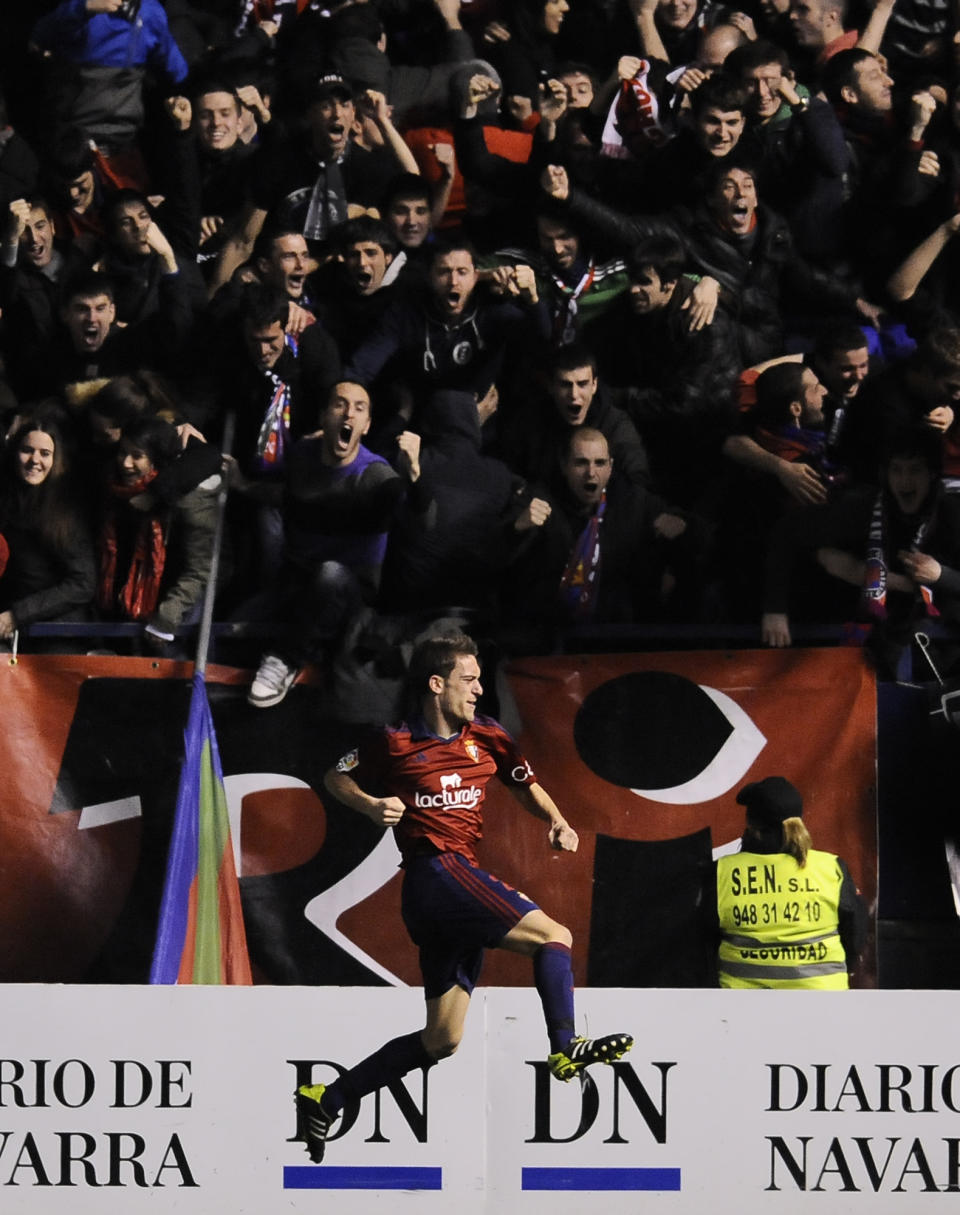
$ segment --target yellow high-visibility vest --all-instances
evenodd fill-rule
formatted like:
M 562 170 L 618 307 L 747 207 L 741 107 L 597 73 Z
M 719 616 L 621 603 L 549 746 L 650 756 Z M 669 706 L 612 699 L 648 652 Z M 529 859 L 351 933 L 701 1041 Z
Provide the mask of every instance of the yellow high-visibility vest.
M 811 849 L 802 868 L 792 855 L 783 853 L 765 854 L 742 852 L 722 857 L 717 862 L 718 913 L 722 938 L 719 950 L 719 979 L 721 988 L 789 988 L 844 989 L 849 987 L 846 960 L 838 930 L 838 908 L 843 875 L 836 855 Z

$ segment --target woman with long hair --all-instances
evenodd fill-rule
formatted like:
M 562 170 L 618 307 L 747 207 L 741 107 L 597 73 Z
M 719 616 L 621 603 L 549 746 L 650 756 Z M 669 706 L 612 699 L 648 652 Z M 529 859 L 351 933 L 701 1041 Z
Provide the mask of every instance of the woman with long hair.
M 834 854 L 816 850 L 802 818 L 803 804 L 799 791 L 782 776 L 770 776 L 741 788 L 736 801 L 746 807 L 746 825 L 739 852 L 719 858 L 716 869 L 717 901 L 720 934 L 719 984 L 727 988 L 848 989 L 848 975 L 866 939 L 867 912 L 845 863 Z
M 34 413 L 20 421 L 6 444 L 0 488 L 0 529 L 10 553 L 0 583 L 0 638 L 9 640 L 18 631 L 37 621 L 87 620 L 96 585 L 92 537 L 82 506 L 69 475 L 69 459 L 62 413 L 52 408 Z M 60 645 L 34 646 L 29 648 L 64 648 Z
M 125 429 L 119 443 L 107 489 L 99 540 L 98 606 L 106 617 L 145 623 L 148 642 L 159 645 L 173 640 L 177 627 L 197 617 L 210 569 L 216 523 L 219 475 L 213 476 L 171 502 L 156 494 L 154 488 L 161 473 L 176 461 L 181 445 L 175 426 L 155 416 L 138 420 Z

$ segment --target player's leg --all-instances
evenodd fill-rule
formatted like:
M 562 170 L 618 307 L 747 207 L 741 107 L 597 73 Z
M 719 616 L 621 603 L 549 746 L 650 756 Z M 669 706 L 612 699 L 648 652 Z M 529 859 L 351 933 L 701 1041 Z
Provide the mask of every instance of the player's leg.
M 441 996 L 426 1000 L 426 1024 L 424 1029 L 391 1040 L 328 1085 L 303 1085 L 297 1091 L 298 1135 L 306 1143 L 312 1159 L 317 1162 L 323 1159 L 325 1142 L 331 1126 L 345 1106 L 419 1068 L 427 1068 L 454 1053 L 461 1040 L 470 994 L 456 985 Z
M 433 1066 L 437 1058 L 425 1049 L 422 1031 L 418 1030 L 391 1040 L 329 1084 L 303 1085 L 295 1093 L 298 1116 L 298 1138 L 305 1142 L 312 1160 L 319 1162 L 323 1159 L 325 1142 L 331 1126 L 346 1105 L 416 1069 Z
M 460 1044 L 470 1000 L 470 993 L 457 984 L 439 997 L 426 999 L 426 1024 L 421 1036 L 424 1049 L 434 1062 L 451 1056 Z
M 572 936 L 568 929 L 538 908 L 527 913 L 501 940 L 500 947 L 532 958 L 535 984 L 541 1001 L 551 1049 L 549 1061 L 553 1074 L 563 1080 L 568 1080 L 594 1062 L 611 1062 L 628 1051 L 632 1045 L 633 1038 L 625 1033 L 609 1035 L 594 1040 L 575 1036 L 574 985 L 571 954 Z
M 538 908 L 525 914 L 500 942 L 501 948 L 532 958 L 535 985 L 540 996 L 552 1053 L 563 1051 L 575 1036 L 574 1019 L 574 986 L 571 957 L 572 937 L 570 931 Z
M 418 1068 L 425 1068 L 452 1054 L 460 1042 L 470 996 L 482 966 L 483 948 L 477 943 L 465 944 L 438 931 L 455 912 L 443 867 L 432 860 L 408 866 L 403 883 L 403 918 L 418 948 L 426 1005 L 425 1029 L 393 1039 L 328 1085 L 302 1086 L 297 1092 L 298 1132 L 315 1162 L 321 1160 L 330 1126 L 346 1105 Z

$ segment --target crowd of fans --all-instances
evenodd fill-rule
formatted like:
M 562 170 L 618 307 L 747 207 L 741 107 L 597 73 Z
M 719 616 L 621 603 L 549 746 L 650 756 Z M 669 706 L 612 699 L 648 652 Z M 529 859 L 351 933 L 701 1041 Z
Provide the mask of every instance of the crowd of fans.
M 880 671 L 892 672 L 902 643 L 934 616 L 947 635 L 960 606 L 960 278 L 954 273 L 960 212 L 960 32 L 946 3 L 888 0 L 848 12 L 844 0 L 755 0 L 738 10 L 707 0 L 59 0 L 5 12 L 0 109 L 0 343 L 5 450 L 0 496 L 0 637 L 11 639 L 41 620 L 140 621 L 143 645 L 164 654 L 201 612 L 224 477 L 230 488 L 218 580 L 218 615 L 280 624 L 249 692 L 255 706 L 278 704 L 303 665 L 336 647 L 356 619 L 462 610 L 532 647 L 568 625 L 751 622 L 765 645 L 789 646 L 797 619 L 867 625 Z

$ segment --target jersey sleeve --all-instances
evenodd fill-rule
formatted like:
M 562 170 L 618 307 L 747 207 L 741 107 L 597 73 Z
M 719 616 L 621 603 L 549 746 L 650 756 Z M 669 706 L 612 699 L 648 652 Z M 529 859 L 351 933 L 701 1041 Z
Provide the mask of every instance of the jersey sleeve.
M 488 718 L 483 724 L 486 736 L 485 740 L 496 763 L 498 778 L 508 786 L 527 786 L 537 783 L 537 778 L 529 762 L 511 735 L 498 723 Z
M 359 745 L 349 750 L 339 758 L 335 765 L 336 772 L 349 776 L 367 793 L 375 793 L 381 786 L 388 756 L 388 747 L 385 733 L 381 731 L 373 731 L 363 737 Z

